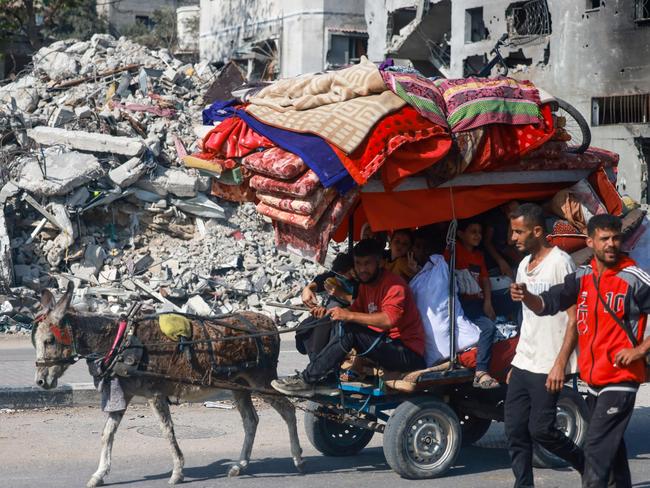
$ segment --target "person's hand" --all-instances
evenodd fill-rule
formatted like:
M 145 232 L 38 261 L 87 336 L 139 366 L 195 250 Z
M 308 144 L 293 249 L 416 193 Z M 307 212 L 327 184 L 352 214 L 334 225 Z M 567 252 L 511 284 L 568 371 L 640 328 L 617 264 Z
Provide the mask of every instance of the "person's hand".
M 615 366 L 628 366 L 635 361 L 644 358 L 645 354 L 640 348 L 636 347 L 634 348 L 630 348 L 624 349 L 618 352 L 615 357 Z
M 408 252 L 407 255 L 407 264 L 409 271 L 413 273 L 414 276 L 419 270 L 419 266 L 417 262 L 414 257 L 414 253 L 412 252 Z
M 497 263 L 501 274 L 510 278 L 510 279 L 514 279 L 514 276 L 513 271 L 509 264 L 504 259 L 500 259 Z
M 327 309 L 324 307 L 315 307 L 310 310 L 311 315 L 316 318 L 319 319 L 323 318 L 327 313 Z
M 301 296 L 302 301 L 305 306 L 311 309 L 312 308 L 318 307 L 318 300 L 316 295 L 310 286 L 307 286 L 303 288 Z
M 490 301 L 486 301 L 483 305 L 483 311 L 486 316 L 493 321 L 497 320 L 496 319 L 496 314 L 492 304 Z
M 512 373 L 512 367 L 508 372 L 506 378 L 506 384 L 509 384 L 510 382 L 511 377 Z
M 510 292 L 512 300 L 518 302 L 522 302 L 526 297 L 528 293 L 527 287 L 525 283 L 514 283 L 510 285 Z
M 346 321 L 350 320 L 350 312 L 343 308 L 339 307 L 335 307 L 328 310 L 327 314 L 331 317 L 332 320 L 337 321 Z
M 337 283 L 335 279 L 329 279 L 324 282 L 324 287 L 327 293 L 332 296 L 339 298 L 343 298 L 345 292 L 341 286 Z
M 547 377 L 546 383 L 545 385 L 547 390 L 551 393 L 556 393 L 560 391 L 563 387 L 566 379 L 565 374 L 565 366 L 560 364 L 555 363 Z

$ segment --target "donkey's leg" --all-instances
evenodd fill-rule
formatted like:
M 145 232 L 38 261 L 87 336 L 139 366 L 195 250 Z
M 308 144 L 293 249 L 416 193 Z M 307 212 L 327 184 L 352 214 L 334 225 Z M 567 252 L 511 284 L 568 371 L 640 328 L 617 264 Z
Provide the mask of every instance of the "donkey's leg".
M 302 450 L 300 445 L 297 427 L 297 424 L 294 405 L 285 397 L 273 396 L 263 396 L 263 399 L 273 408 L 277 411 L 286 423 L 289 431 L 291 455 L 292 455 L 293 461 L 298 471 L 302 473 L 304 468 L 304 461 L 302 458 Z
M 239 476 L 248 466 L 259 420 L 257 413 L 252 402 L 250 393 L 242 391 L 233 391 L 234 400 L 242 419 L 245 435 L 239 462 L 231 467 L 228 472 L 229 477 Z
M 131 398 L 125 397 L 126 406 L 125 410 L 117 412 L 112 412 L 108 414 L 102 434 L 102 448 L 100 456 L 100 460 L 98 468 L 87 483 L 87 488 L 92 488 L 103 485 L 105 476 L 109 473 L 111 465 L 111 457 L 114 438 L 116 432 L 127 408 Z
M 182 482 L 184 478 L 183 472 L 184 462 L 184 458 L 176 439 L 168 403 L 166 397 L 157 395 L 147 400 L 153 411 L 160 421 L 161 431 L 164 437 L 168 440 L 172 454 L 173 460 L 173 468 L 172 475 L 168 482 L 173 485 Z

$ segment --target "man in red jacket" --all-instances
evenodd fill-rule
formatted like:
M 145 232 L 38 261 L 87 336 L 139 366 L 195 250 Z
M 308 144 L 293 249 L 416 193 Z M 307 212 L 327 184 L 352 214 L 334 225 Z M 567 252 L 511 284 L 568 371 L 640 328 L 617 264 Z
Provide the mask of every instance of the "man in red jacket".
M 634 261 L 621 253 L 622 225 L 618 217 L 605 214 L 593 217 L 588 224 L 588 246 L 593 249 L 594 257 L 590 265 L 581 267 L 574 273 L 567 275 L 563 284 L 553 286 L 539 296 L 531 294 L 522 283 L 510 285 L 513 300 L 521 301 L 537 315 L 552 315 L 576 305 L 580 378 L 588 384 L 587 402 L 590 412 L 590 422 L 584 447 L 585 468 L 582 480 L 583 488 L 606 488 L 611 475 L 617 488 L 632 487 L 631 478 L 623 436 L 633 412 L 635 399 L 639 384 L 645 381 L 645 357 L 650 349 L 650 338 L 644 341 L 647 314 L 650 310 L 650 276 L 638 267 Z

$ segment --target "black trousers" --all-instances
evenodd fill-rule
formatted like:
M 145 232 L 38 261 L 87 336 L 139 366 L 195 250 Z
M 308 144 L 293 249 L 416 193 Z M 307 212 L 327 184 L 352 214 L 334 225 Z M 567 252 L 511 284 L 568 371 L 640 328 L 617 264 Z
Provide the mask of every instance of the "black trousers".
M 533 440 L 552 453 L 565 460 L 581 473 L 584 469 L 584 458 L 582 449 L 555 427 L 556 409 L 559 393 L 552 394 L 547 391 L 545 385 L 547 375 L 534 373 L 513 367 L 505 403 L 505 430 L 515 478 L 515 488 L 534 487 L 534 482 L 532 461 Z
M 341 330 L 336 330 L 331 340 L 309 364 L 302 374 L 305 381 L 309 383 L 316 383 L 325 379 L 329 371 L 339 366 L 350 350 L 355 349 L 360 355 L 372 348 L 365 356 L 388 370 L 408 372 L 425 368 L 425 361 L 423 357 L 408 348 L 399 340 L 383 339 L 376 343 L 381 334 L 371 330 L 364 326 L 353 323 L 344 323 Z
M 585 469 L 582 481 L 583 488 L 631 488 L 632 484 L 624 438 L 624 434 L 634 409 L 636 392 L 608 390 L 602 392 L 597 396 L 589 394 L 586 401 L 590 412 L 590 422 L 584 447 L 585 459 Z

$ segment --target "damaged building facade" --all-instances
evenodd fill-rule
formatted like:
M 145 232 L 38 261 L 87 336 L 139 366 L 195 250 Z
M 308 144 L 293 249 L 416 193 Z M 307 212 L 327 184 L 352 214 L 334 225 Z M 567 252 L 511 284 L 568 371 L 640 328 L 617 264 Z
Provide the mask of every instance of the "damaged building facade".
M 411 0 L 377 1 L 367 0 L 366 5 L 371 60 L 376 61 L 388 56 L 411 61 L 414 66 L 428 76 L 463 77 L 477 72 L 491 57 L 490 53 L 499 37 L 505 33 L 509 33 L 509 45 L 501 50 L 510 70 L 509 75 L 521 79 L 529 79 L 546 91 L 569 102 L 581 112 L 590 125 L 593 145 L 606 148 L 620 154 L 618 185 L 620 191 L 643 203 L 650 203 L 648 187 L 648 164 L 650 160 L 650 90 L 647 83 L 650 78 L 650 0 L 581 0 L 573 2 L 558 0 L 505 1 L 499 0 Z
M 200 41 L 201 59 L 219 63 L 234 61 L 244 70 L 248 79 L 272 79 L 312 72 L 356 62 L 367 51 L 368 41 L 363 0 L 251 0 L 244 2 L 240 0 L 201 0 Z

